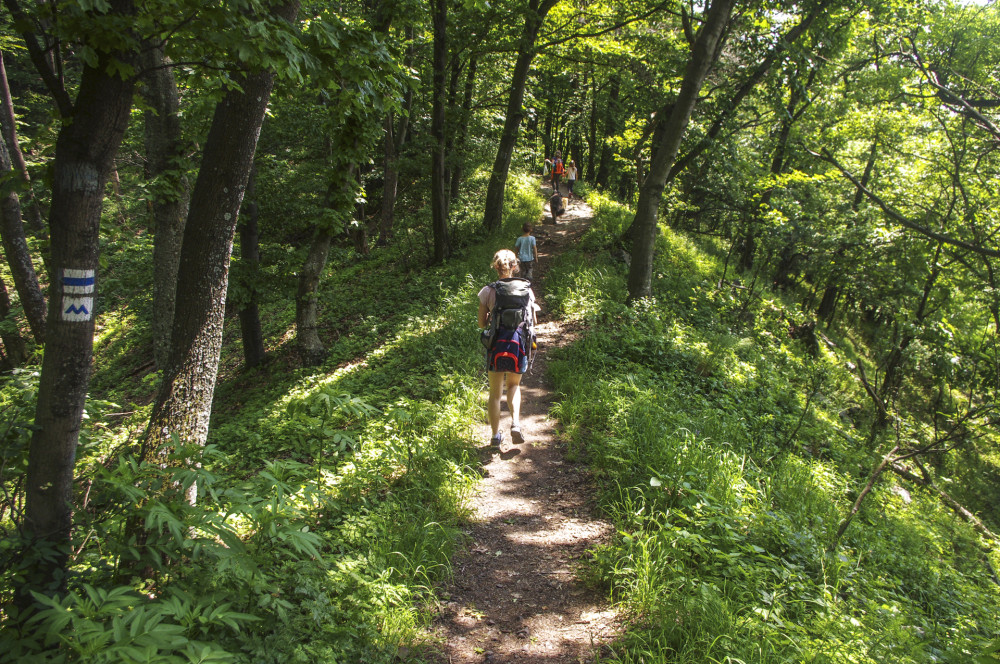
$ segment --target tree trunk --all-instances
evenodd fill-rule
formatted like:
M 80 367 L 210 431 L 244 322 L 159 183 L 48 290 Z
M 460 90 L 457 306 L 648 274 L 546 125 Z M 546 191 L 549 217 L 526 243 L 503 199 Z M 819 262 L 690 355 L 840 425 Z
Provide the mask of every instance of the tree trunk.
M 67 111 L 56 145 L 49 226 L 51 234 L 51 283 L 45 347 L 26 477 L 25 531 L 37 553 L 22 581 L 19 601 L 26 605 L 32 601 L 28 591 L 52 592 L 65 588 L 65 571 L 70 549 L 75 457 L 88 385 L 92 355 L 99 247 L 99 230 L 104 191 L 129 119 L 134 82 L 107 73 L 112 59 L 129 64 L 133 57 L 127 53 L 99 53 L 97 67 L 84 66 L 75 103 L 68 104 L 65 89 L 51 87 L 61 111 Z M 110 13 L 129 17 L 135 10 L 130 0 L 113 0 Z M 48 69 L 41 74 L 50 81 L 59 77 Z
M 0 199 L 0 237 L 15 286 L 35 341 L 40 345 L 45 341 L 46 319 L 46 302 L 42 293 L 26 240 L 22 220 L 22 210 L 18 195 L 13 189 L 9 189 L 7 194 Z M 0 141 L 0 173 L 6 174 L 12 170 L 12 164 L 7 149 L 6 141 Z
M 450 244 L 448 234 L 448 211 L 446 173 L 446 138 L 445 134 L 446 112 L 446 100 L 445 77 L 448 64 L 447 19 L 448 0 L 433 0 L 433 30 L 434 34 L 433 53 L 433 104 L 431 130 L 433 145 L 431 160 L 431 195 L 432 225 L 434 245 L 433 263 L 443 263 L 450 253 Z
M 243 208 L 240 218 L 240 250 L 241 262 L 245 263 L 248 280 L 249 299 L 239 313 L 245 364 L 247 368 L 253 368 L 263 363 L 266 357 L 258 305 L 258 283 L 260 272 L 258 218 L 258 208 L 255 198 L 256 169 L 252 166 Z
M 670 168 L 676 155 L 705 78 L 718 57 L 718 47 L 724 35 L 734 0 L 713 0 L 701 29 L 693 46 L 680 89 L 665 123 L 647 175 L 640 189 L 636 215 L 633 222 L 633 249 L 628 279 L 629 301 L 650 295 L 651 281 L 659 205 Z
M 326 356 L 326 349 L 318 334 L 318 296 L 319 286 L 327 261 L 335 229 L 328 226 L 317 226 L 307 257 L 299 271 L 296 299 L 296 345 L 304 366 L 312 366 L 320 364 Z M 357 182 L 355 175 L 357 164 L 349 163 L 344 168 L 334 167 L 330 170 L 337 176 L 328 186 L 324 205 L 335 214 L 350 204 L 356 197 L 354 192 Z
M 464 153 L 468 135 L 468 123 L 471 112 L 472 103 L 475 87 L 475 78 L 478 64 L 476 55 L 472 54 L 469 60 L 458 127 L 458 132 L 455 142 L 455 150 L 453 171 L 450 184 L 452 188 L 448 199 L 454 201 L 459 195 L 465 164 Z
M 613 73 L 609 80 L 609 89 L 604 122 L 600 157 L 594 184 L 601 188 L 606 188 L 608 184 L 612 159 L 611 143 L 607 140 L 617 132 L 616 124 L 618 113 L 618 100 L 620 92 L 620 78 Z
M 488 232 L 495 232 L 500 229 L 503 217 L 505 190 L 514 148 L 518 139 L 520 125 L 525 115 L 522 107 L 525 88 L 531 63 L 535 55 L 535 44 L 537 36 L 547 14 L 558 0 L 529 0 L 528 7 L 525 13 L 525 22 L 518 48 L 518 54 L 513 73 L 505 120 L 487 191 L 483 225 Z
M 160 370 L 165 369 L 169 359 L 171 330 L 173 322 L 181 247 L 190 198 L 190 188 L 183 164 L 185 158 L 179 114 L 179 96 L 172 69 L 161 45 L 147 44 L 142 56 L 143 82 L 142 93 L 149 107 L 144 113 L 147 177 L 154 182 L 152 200 L 154 222 L 152 327 L 155 365 Z
M 179 267 L 176 310 L 171 336 L 171 354 L 141 448 L 142 455 L 148 458 L 153 451 L 172 444 L 172 435 L 176 435 L 181 444 L 204 445 L 207 435 L 221 346 L 230 260 L 235 230 L 265 112 L 274 80 L 273 71 L 259 70 L 236 76 L 241 89 L 231 91 L 217 104 L 205 146 L 201 166 L 192 192 L 189 215 L 186 223 Z M 272 15 L 281 20 L 292 21 L 297 13 L 298 0 L 272 8 Z M 196 491 L 192 486 L 187 498 L 193 502 Z
M 857 498 L 848 514 L 841 523 L 828 549 L 831 552 L 835 550 L 840 540 L 852 521 L 854 517 L 859 511 L 864 499 L 870 492 L 884 470 L 892 461 L 892 457 L 899 448 L 897 444 L 884 456 L 879 465 L 875 468 L 866 485 Z
M 11 313 L 11 303 L 6 285 L 0 278 L 0 323 L 4 324 L 4 331 L 0 331 L 0 340 L 2 340 L 5 353 L 0 366 L 5 372 L 20 366 L 24 361 L 26 354 L 25 344 L 14 321 L 7 323 L 6 319 Z
M 833 322 L 836 311 L 836 306 L 841 293 L 840 282 L 842 276 L 840 266 L 844 254 L 847 248 L 846 244 L 841 241 L 833 258 L 833 268 L 832 273 L 827 282 L 824 293 L 816 312 L 817 317 L 829 325 Z M 879 139 L 877 135 L 871 146 L 861 181 L 862 188 L 857 188 L 851 207 L 854 212 L 858 211 L 864 198 L 863 188 L 867 188 L 876 162 Z
M 598 106 L 597 101 L 598 87 L 596 83 L 596 78 L 591 78 L 591 101 L 588 128 L 588 150 L 585 168 L 581 168 L 581 172 L 585 172 L 585 179 L 592 182 L 595 178 L 595 154 L 598 148 L 597 134 L 598 118 Z
M 319 337 L 317 328 L 318 290 L 320 280 L 327 261 L 332 239 L 332 235 L 329 229 L 319 228 L 316 232 L 307 257 L 299 273 L 296 301 L 296 344 L 304 366 L 312 366 L 320 364 L 326 356 L 326 348 Z
M 405 145 L 408 135 L 410 112 L 413 100 L 413 91 L 408 88 L 404 98 L 404 111 L 401 115 L 398 129 L 394 129 L 394 119 L 392 113 L 387 113 L 385 120 L 383 197 L 379 233 L 377 244 L 381 246 L 387 246 L 392 237 L 394 222 L 394 210 L 397 197 L 398 181 L 398 155 Z M 406 65 L 411 66 L 413 57 L 413 47 L 407 49 Z
M 3 137 L 7 145 L 13 167 L 18 172 L 23 183 L 23 192 L 27 202 L 26 206 L 28 226 L 37 237 L 47 237 L 40 206 L 34 197 L 26 162 L 19 144 L 16 127 L 16 118 L 3 59 L 3 52 L 0 50 L 0 120 L 3 126 Z

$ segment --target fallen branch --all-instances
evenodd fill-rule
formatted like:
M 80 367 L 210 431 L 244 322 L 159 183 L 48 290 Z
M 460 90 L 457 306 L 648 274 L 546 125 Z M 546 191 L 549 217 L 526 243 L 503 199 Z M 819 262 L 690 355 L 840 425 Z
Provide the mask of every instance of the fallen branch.
M 898 475 L 910 481 L 933 490 L 948 506 L 977 530 L 981 534 L 994 542 L 1000 541 L 1000 537 L 995 534 L 978 518 L 943 490 L 939 488 L 933 480 L 919 476 L 894 461 L 889 468 Z

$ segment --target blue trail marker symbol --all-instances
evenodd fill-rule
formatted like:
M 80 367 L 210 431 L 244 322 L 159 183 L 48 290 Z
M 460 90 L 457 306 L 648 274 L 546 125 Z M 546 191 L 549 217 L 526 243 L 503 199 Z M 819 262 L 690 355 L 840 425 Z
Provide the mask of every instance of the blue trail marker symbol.
M 95 289 L 95 270 L 67 269 L 63 269 L 61 279 L 63 294 L 82 294 L 93 293 Z
M 89 321 L 92 317 L 93 307 L 93 298 L 80 298 L 64 296 L 62 300 L 62 318 L 64 321 L 77 322 Z

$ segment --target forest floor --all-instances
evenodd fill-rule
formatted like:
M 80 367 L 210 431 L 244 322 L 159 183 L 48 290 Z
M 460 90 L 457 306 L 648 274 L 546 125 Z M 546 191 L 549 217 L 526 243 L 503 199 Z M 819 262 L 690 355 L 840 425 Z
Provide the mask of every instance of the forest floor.
M 432 629 L 441 646 L 438 660 L 449 664 L 498 663 L 578 664 L 596 661 L 608 653 L 604 646 L 617 636 L 619 625 L 615 611 L 605 594 L 585 582 L 577 572 L 592 550 L 614 533 L 612 525 L 598 516 L 594 498 L 596 493 L 585 467 L 565 459 L 565 446 L 549 413 L 554 397 L 547 371 L 547 351 L 573 342 L 575 329 L 544 311 L 545 275 L 554 257 L 567 247 L 577 243 L 591 221 L 591 210 L 581 199 L 573 199 L 557 225 L 537 225 L 534 233 L 538 241 L 538 258 L 532 287 L 543 308 L 537 328 L 538 348 L 532 371 L 523 378 L 520 426 L 526 442 L 515 446 L 510 439 L 510 416 L 504 399 L 501 429 L 505 437 L 499 453 L 488 446 L 489 430 L 485 423 L 480 430 L 483 475 L 470 507 L 472 514 L 465 528 L 470 545 L 455 558 L 452 582 L 440 590 L 440 610 Z

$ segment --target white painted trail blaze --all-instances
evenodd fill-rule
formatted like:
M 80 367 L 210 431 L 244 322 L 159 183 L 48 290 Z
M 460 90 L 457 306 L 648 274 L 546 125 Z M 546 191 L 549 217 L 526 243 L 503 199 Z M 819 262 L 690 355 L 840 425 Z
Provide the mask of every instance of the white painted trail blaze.
M 81 294 L 94 292 L 95 284 L 95 270 L 65 269 L 62 272 L 62 285 L 63 293 L 70 294 Z
M 95 292 L 95 270 L 66 268 L 61 271 L 61 283 L 63 295 L 62 302 L 62 320 L 72 322 L 80 322 L 89 321 L 93 314 L 93 297 L 75 297 L 84 294 L 91 294 Z
M 65 321 L 76 322 L 87 321 L 92 318 L 93 306 L 93 298 L 81 298 L 64 296 L 62 302 L 62 319 Z

